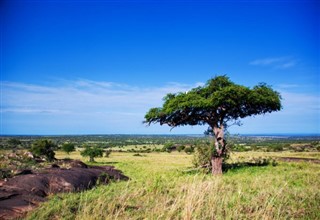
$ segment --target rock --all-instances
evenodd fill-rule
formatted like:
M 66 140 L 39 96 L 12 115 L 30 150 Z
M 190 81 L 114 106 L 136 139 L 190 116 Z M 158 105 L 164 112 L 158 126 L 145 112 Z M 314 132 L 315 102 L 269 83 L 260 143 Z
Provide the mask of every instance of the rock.
M 22 170 L 16 170 L 14 171 L 14 175 L 17 175 L 15 176 L 20 175 L 32 174 L 32 170 L 28 169 L 24 169 Z
M 8 156 L 8 158 L 13 159 L 19 158 L 17 157 L 19 156 L 15 153 L 9 153 Z
M 30 152 L 25 152 L 23 155 L 28 158 L 32 159 L 35 158 L 33 154 Z
M 88 166 L 86 164 L 79 160 L 63 159 L 58 161 L 57 160 L 57 164 L 61 167 L 69 169 L 72 168 L 77 168 L 75 167 L 82 168 L 88 168 Z
M 117 170 L 110 166 L 106 166 L 102 167 L 96 166 L 89 167 L 80 161 L 69 161 L 74 167 L 67 169 L 61 168 L 57 165 L 53 168 L 44 169 L 30 174 L 19 175 L 9 179 L 0 185 L 0 219 L 6 219 L 21 218 L 29 211 L 36 207 L 41 202 L 45 201 L 47 195 L 63 192 L 77 192 L 92 188 L 97 182 L 97 181 L 107 183 L 112 179 L 117 180 L 128 180 L 128 177 L 124 176 L 121 171 Z
M 60 166 L 56 164 L 52 164 L 51 167 L 52 168 L 60 168 Z

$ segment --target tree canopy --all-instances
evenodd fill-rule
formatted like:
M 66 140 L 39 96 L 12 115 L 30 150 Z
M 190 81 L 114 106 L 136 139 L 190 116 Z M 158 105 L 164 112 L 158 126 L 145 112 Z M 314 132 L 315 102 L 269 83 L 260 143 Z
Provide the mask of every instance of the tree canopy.
M 162 107 L 152 108 L 146 113 L 144 123 L 149 125 L 153 123 L 167 124 L 173 128 L 179 126 L 192 125 L 210 125 L 206 133 L 213 134 L 215 141 L 214 147 L 211 153 L 212 170 L 213 174 L 222 174 L 222 161 L 227 155 L 226 142 L 224 138 L 224 133 L 227 127 L 231 123 L 238 123 L 240 119 L 250 116 L 274 112 L 281 110 L 281 98 L 280 94 L 265 83 L 261 83 L 251 88 L 236 84 L 230 80 L 227 76 L 217 76 L 207 81 L 205 85 L 194 88 L 189 91 L 174 94 L 170 93 L 164 97 L 164 103 Z
M 61 148 L 62 150 L 68 154 L 70 154 L 70 152 L 75 151 L 75 146 L 74 144 L 69 142 L 65 142 L 65 144 L 64 142 Z
M 94 162 L 94 158 L 97 157 L 102 157 L 104 152 L 104 150 L 100 148 L 95 146 L 93 147 L 89 146 L 85 146 L 85 148 L 80 154 L 85 157 L 89 156 L 89 161 L 92 162 Z
M 54 149 L 58 147 L 57 146 L 53 141 L 45 139 L 38 139 L 40 140 L 36 140 L 32 145 L 31 150 L 30 148 L 31 153 L 32 153 L 37 156 L 44 156 L 48 161 L 52 161 L 55 159 L 54 155 L 55 157 Z
M 261 83 L 251 89 L 242 85 L 238 85 L 229 80 L 229 78 L 225 76 L 218 76 L 207 81 L 206 85 L 197 87 L 186 92 L 182 92 L 174 94 L 170 93 L 165 96 L 163 107 L 150 109 L 145 116 L 145 123 L 149 124 L 154 123 L 166 124 L 173 127 L 188 125 L 202 125 L 207 124 L 211 127 L 223 125 L 227 125 L 228 122 L 235 121 L 239 119 L 254 115 L 269 113 L 275 111 L 279 111 L 281 108 L 281 98 L 279 93 L 275 91 L 265 83 Z

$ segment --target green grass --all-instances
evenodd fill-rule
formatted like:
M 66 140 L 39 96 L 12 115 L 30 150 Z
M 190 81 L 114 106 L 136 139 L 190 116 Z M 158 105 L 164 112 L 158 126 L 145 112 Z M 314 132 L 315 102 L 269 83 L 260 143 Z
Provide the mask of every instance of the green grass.
M 198 173 L 184 172 L 192 167 L 191 161 L 193 156 L 182 153 L 149 153 L 142 157 L 136 157 L 131 153 L 113 153 L 107 158 L 96 158 L 97 164 L 102 165 L 112 165 L 121 170 L 126 175 L 130 177 L 130 181 L 122 182 L 114 182 L 106 186 L 98 186 L 91 190 L 80 193 L 73 193 L 51 196 L 48 202 L 42 204 L 26 218 L 31 219 L 171 219 L 320 219 L 319 209 L 320 205 L 320 165 L 309 163 L 279 163 L 278 166 L 250 167 L 232 170 L 219 177 Z M 233 154 L 232 158 L 251 156 L 256 153 L 248 152 L 239 154 Z M 76 159 L 81 158 L 78 152 L 74 152 L 69 157 Z M 56 157 L 61 158 L 67 157 L 63 153 L 57 152 Z

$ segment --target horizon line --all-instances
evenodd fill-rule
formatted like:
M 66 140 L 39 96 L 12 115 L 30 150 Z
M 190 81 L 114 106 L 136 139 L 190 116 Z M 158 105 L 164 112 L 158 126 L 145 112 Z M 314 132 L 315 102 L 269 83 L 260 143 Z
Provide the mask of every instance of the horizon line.
M 177 134 L 172 134 L 168 133 L 164 134 L 153 134 L 133 133 L 109 133 L 105 134 L 93 133 L 89 133 L 85 134 L 0 134 L 0 137 L 19 136 L 109 136 L 116 135 L 131 136 L 129 135 L 136 136 L 184 136 L 189 135 L 206 136 L 208 136 L 204 134 L 195 133 L 191 133 L 183 134 L 185 133 Z M 320 136 L 320 133 L 316 133 L 310 132 L 311 133 L 306 132 L 304 133 L 230 133 L 230 135 L 251 136 L 302 136 Z

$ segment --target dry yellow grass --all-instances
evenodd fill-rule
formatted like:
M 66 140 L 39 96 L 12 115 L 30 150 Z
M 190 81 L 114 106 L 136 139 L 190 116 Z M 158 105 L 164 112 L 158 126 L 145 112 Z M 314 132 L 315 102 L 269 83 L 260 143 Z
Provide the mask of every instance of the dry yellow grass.
M 133 156 L 133 153 L 112 153 L 109 158 L 96 158 L 98 165 L 113 165 L 122 171 L 132 179 L 126 182 L 116 182 L 106 186 L 99 186 L 86 192 L 54 196 L 27 217 L 31 219 L 135 219 L 275 219 L 320 219 L 319 209 L 320 205 L 320 165 L 309 163 L 281 163 L 275 167 L 270 166 L 264 167 L 249 167 L 230 171 L 219 178 L 204 174 L 183 172 L 191 167 L 192 155 L 181 153 L 151 153 L 141 157 Z M 242 153 L 233 155 L 233 157 L 242 156 L 259 156 L 261 153 Z M 81 158 L 78 152 L 73 152 L 70 157 L 76 159 Z M 58 152 L 56 157 L 65 158 L 65 154 Z M 280 154 L 272 154 L 276 156 Z

